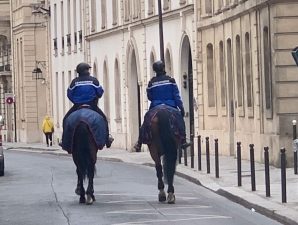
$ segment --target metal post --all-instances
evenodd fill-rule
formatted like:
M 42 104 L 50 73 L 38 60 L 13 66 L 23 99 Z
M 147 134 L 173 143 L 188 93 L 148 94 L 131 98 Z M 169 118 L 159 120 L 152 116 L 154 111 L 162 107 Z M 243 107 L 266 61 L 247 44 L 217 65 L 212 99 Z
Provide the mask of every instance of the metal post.
M 206 137 L 206 159 L 207 171 L 208 175 L 210 172 L 210 156 L 209 141 L 209 137 Z
M 297 167 L 297 150 L 295 146 L 294 145 L 294 174 L 298 174 Z M 296 122 L 297 124 L 296 120 L 294 120 L 292 121 L 293 127 L 293 139 L 294 141 L 297 139 L 297 135 Z M 295 143 L 293 144 L 295 145 Z
M 286 157 L 285 150 L 286 152 L 285 148 L 282 148 L 280 151 L 281 168 L 281 182 L 282 198 L 282 203 L 286 203 L 287 202 L 286 185 Z
M 242 177 L 241 173 L 242 175 L 241 168 L 241 142 L 237 142 L 237 166 L 238 182 L 238 186 L 242 186 Z
M 265 179 L 266 193 L 266 197 L 270 197 L 271 193 L 270 195 L 270 178 L 269 161 L 269 147 L 264 147 L 264 154 L 265 170 Z
M 201 171 L 201 137 L 199 134 L 198 139 L 198 170 Z
M 191 143 L 190 153 L 191 155 L 191 168 L 194 168 L 194 136 L 195 135 L 191 134 L 191 139 L 190 137 Z
M 181 164 L 182 152 L 182 148 L 180 146 L 178 150 L 179 156 L 178 161 L 179 159 L 179 164 Z
M 17 127 L 16 112 L 16 103 L 14 100 L 14 131 L 15 135 L 14 136 L 15 142 L 17 142 Z
M 254 144 L 251 144 L 249 145 L 250 149 L 250 158 L 251 174 L 251 183 L 252 191 L 256 191 L 256 186 L 255 171 L 255 166 L 254 151 Z
M 215 170 L 216 178 L 219 178 L 219 162 L 218 147 L 218 139 L 213 140 L 215 141 Z
M 161 61 L 165 62 L 164 59 L 164 46 L 163 29 L 163 24 L 162 11 L 162 7 L 161 0 L 158 0 L 158 5 L 159 21 L 159 30 L 160 46 L 160 57 Z
M 188 165 L 187 154 L 187 148 L 185 148 L 183 149 L 184 153 L 184 165 L 187 166 Z

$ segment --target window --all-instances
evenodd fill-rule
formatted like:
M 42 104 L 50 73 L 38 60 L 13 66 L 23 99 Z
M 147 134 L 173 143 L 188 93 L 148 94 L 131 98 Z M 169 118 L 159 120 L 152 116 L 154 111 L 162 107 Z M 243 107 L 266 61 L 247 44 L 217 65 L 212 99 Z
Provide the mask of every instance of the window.
M 106 28 L 107 10 L 106 5 L 106 0 L 102 0 L 101 3 L 101 11 L 102 19 L 101 28 L 104 29 Z
M 219 44 L 219 59 L 220 73 L 221 91 L 221 106 L 224 107 L 226 106 L 226 76 L 225 72 L 224 55 L 224 48 L 222 40 Z
M 205 13 L 208 15 L 212 14 L 212 1 L 210 0 L 205 0 Z
M 153 76 L 154 77 L 153 65 L 155 61 L 155 56 L 153 52 L 151 52 L 150 57 L 150 78 L 149 78 L 150 80 Z
M 208 86 L 208 106 L 211 107 L 215 107 L 215 87 L 214 70 L 214 63 L 213 50 L 213 46 L 212 44 L 208 44 L 207 47 L 207 76 Z
M 112 5 L 113 3 L 113 25 L 117 25 L 118 23 L 118 0 L 113 0 Z
M 154 14 L 155 6 L 155 0 L 148 0 L 148 15 L 150 15 Z
M 165 61 L 165 67 L 167 74 L 172 75 L 173 75 L 172 67 L 172 63 L 171 56 L 169 49 L 166 50 Z
M 73 28 L 74 34 L 73 32 L 74 36 L 74 52 L 78 51 L 77 50 L 77 11 L 76 13 L 77 9 L 77 0 L 73 0 Z
M 133 9 L 133 18 L 135 19 L 139 18 L 140 12 L 140 1 L 138 0 L 134 0 Z
M 253 101 L 252 90 L 253 92 L 252 83 L 251 64 L 251 54 L 250 41 L 250 37 L 249 33 L 246 33 L 245 36 L 245 67 L 246 75 L 247 93 L 247 107 L 252 107 Z
M 96 30 L 96 0 L 91 0 L 91 32 L 95 32 Z
M 268 27 L 264 27 L 263 32 L 263 46 L 264 66 L 264 75 L 265 95 L 265 101 L 266 109 L 268 110 L 272 109 L 272 86 L 271 82 L 272 82 L 270 66 L 271 64 L 271 53 L 270 46 L 269 31 Z
M 54 92 L 58 93 L 54 96 L 56 96 L 56 116 L 57 120 L 56 122 L 58 127 L 59 127 L 60 121 L 59 108 L 60 108 L 59 104 L 59 100 L 61 95 L 59 93 L 59 75 L 57 71 L 56 74 L 56 83 L 55 88 L 56 86 L 56 91 Z
M 163 9 L 165 10 L 169 10 L 170 6 L 170 0 L 164 0 L 163 3 Z
M 68 34 L 70 34 L 71 26 L 71 19 L 70 4 L 70 0 L 68 0 L 67 3 L 67 28 Z
M 228 94 L 230 114 L 232 117 L 234 114 L 234 87 L 233 70 L 233 63 L 232 48 L 232 44 L 231 39 L 228 39 L 227 42 L 227 68 L 228 84 L 228 88 L 227 90 L 229 94 Z
M 64 52 L 64 46 L 65 48 L 64 41 L 64 7 L 63 2 L 62 0 L 60 4 L 61 8 L 60 11 L 61 9 L 61 53 L 63 56 Z
M 104 96 L 104 108 L 105 114 L 108 120 L 110 119 L 110 109 L 109 92 L 110 92 L 109 87 L 109 78 L 107 64 L 105 60 L 103 67 L 103 83 L 105 91 Z
M 124 0 L 124 19 L 125 21 L 129 21 L 130 19 L 130 1 L 128 0 Z
M 67 90 L 72 80 L 72 74 L 71 73 L 73 72 L 69 71 L 68 72 L 68 82 L 66 88 L 65 86 L 65 90 Z M 72 103 L 69 99 L 68 104 L 68 109 L 70 109 L 72 105 Z
M 237 78 L 237 82 L 238 92 L 237 90 L 238 98 L 238 105 L 239 107 L 243 106 L 243 76 L 242 72 L 241 57 L 241 46 L 240 37 L 238 34 L 236 37 L 236 68 Z
M 65 89 L 66 91 L 65 86 L 65 74 L 63 70 L 62 75 L 62 79 L 61 77 L 62 81 L 62 90 L 61 88 L 62 94 L 62 107 L 63 111 L 62 112 L 64 116 L 66 111 L 65 108 L 66 104 L 65 103 Z
M 120 120 L 121 118 L 121 78 L 119 68 L 119 64 L 117 59 L 116 58 L 114 67 L 115 73 L 115 78 L 114 76 L 115 82 L 115 93 L 116 91 L 115 97 L 116 115 L 116 120 Z
M 54 4 L 54 17 L 53 15 L 54 23 L 54 38 L 57 38 L 57 4 Z

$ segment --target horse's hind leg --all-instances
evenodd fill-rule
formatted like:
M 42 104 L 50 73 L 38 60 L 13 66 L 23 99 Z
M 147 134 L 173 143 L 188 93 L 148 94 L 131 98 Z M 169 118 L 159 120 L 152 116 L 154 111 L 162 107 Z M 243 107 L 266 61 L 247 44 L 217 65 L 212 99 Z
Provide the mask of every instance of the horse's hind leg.
M 158 185 L 159 193 L 158 198 L 159 196 L 159 201 L 162 202 L 166 201 L 166 195 L 164 191 L 164 185 L 163 178 L 162 165 L 160 164 L 156 164 L 156 169 L 158 181 Z
M 84 203 L 86 202 L 85 195 L 85 190 L 83 184 L 83 177 L 79 170 L 77 169 L 76 171 L 78 176 L 77 189 L 76 187 L 75 193 L 80 196 L 80 200 L 79 201 L 80 203 Z
M 93 185 L 94 173 L 94 166 L 96 165 L 93 165 L 88 167 L 88 186 L 86 194 L 87 194 L 87 201 L 86 203 L 88 204 L 92 204 L 94 200 L 95 202 L 94 189 Z

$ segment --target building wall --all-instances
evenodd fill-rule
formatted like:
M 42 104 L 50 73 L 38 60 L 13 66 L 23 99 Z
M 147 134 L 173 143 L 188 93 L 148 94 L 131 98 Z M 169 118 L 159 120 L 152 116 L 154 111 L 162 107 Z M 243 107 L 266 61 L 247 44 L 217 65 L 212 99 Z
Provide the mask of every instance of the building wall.
M 203 118 L 199 123 L 200 133 L 205 137 L 218 138 L 221 143 L 221 153 L 227 155 L 235 155 L 236 144 L 239 140 L 242 144 L 244 158 L 249 158 L 249 144 L 254 143 L 256 151 L 256 160 L 263 161 L 263 149 L 266 145 L 270 147 L 271 162 L 277 164 L 279 160 L 279 149 L 283 146 L 287 146 L 289 161 L 292 156 L 291 151 L 291 145 L 292 131 L 291 120 L 297 117 L 295 86 L 297 81 L 293 77 L 295 69 L 293 60 L 291 58 L 291 51 L 295 46 L 295 25 L 298 21 L 297 12 L 297 3 L 293 1 L 243 1 L 227 6 L 223 5 L 219 10 L 214 4 L 212 10 L 206 9 L 206 1 L 201 1 L 201 6 L 198 10 L 200 14 L 198 26 L 198 30 L 201 40 L 200 60 L 198 67 L 203 67 L 200 75 L 202 82 L 201 90 L 203 94 L 202 112 Z M 220 68 L 220 41 L 223 41 L 223 55 L 224 69 Z M 210 93 L 214 94 L 214 104 L 210 103 Z M 224 84 L 225 88 L 222 95 L 222 79 L 225 79 Z M 229 52 L 229 38 L 231 42 L 231 56 Z M 221 104 L 225 98 L 226 105 Z M 248 93 L 252 90 L 252 96 Z
M 0 3 L 0 115 L 4 116 L 5 121 L 4 124 L 6 124 L 2 128 L 2 132 L 4 141 L 11 141 L 13 132 L 13 105 L 9 105 L 5 103 L 5 93 L 12 93 L 11 68 L 11 40 L 10 17 L 10 6 L 9 1 L 3 0 Z
M 87 52 L 84 38 L 85 34 L 84 27 L 84 1 L 76 0 L 71 1 L 67 0 L 62 1 L 58 0 L 50 1 L 51 11 L 51 58 L 52 62 L 53 106 L 53 114 L 56 131 L 54 135 L 54 141 L 61 139 L 62 133 L 62 121 L 64 116 L 72 105 L 66 96 L 67 89 L 72 79 L 77 75 L 75 70 L 77 65 L 85 60 Z
M 48 19 L 47 15 L 37 14 L 32 13 L 34 9 L 34 6 L 41 6 L 40 1 L 26 1 L 13 1 L 11 9 L 12 23 L 13 64 L 13 87 L 16 98 L 17 141 L 30 143 L 41 142 L 43 138 L 43 135 L 41 131 L 41 124 L 44 116 L 48 114 L 51 115 L 51 106 L 50 93 L 51 82 L 49 77 L 48 44 Z M 38 66 L 43 72 L 44 80 L 37 80 L 33 77 L 32 72 Z M 46 8 L 47 4 L 42 6 Z
M 116 24 L 113 20 L 113 1 L 107 1 L 106 21 L 102 22 L 103 21 L 100 13 L 96 13 L 96 25 L 94 30 L 90 29 L 87 40 L 90 44 L 90 61 L 91 65 L 96 65 L 97 71 L 95 75 L 103 85 L 105 89 L 106 100 L 101 100 L 100 105 L 108 116 L 112 133 L 116 137 L 114 147 L 119 147 L 131 150 L 138 137 L 138 117 L 142 121 L 149 104 L 146 94 L 146 88 L 150 79 L 153 74 L 152 67 L 152 63 L 160 58 L 159 37 L 159 32 L 157 12 L 157 4 L 154 8 L 154 13 L 149 13 L 148 3 L 151 1 L 135 1 L 139 3 L 137 12 L 134 12 L 135 2 L 131 6 L 131 12 L 128 20 L 126 20 L 125 9 L 127 9 L 123 0 L 118 7 L 118 20 Z M 182 78 L 181 58 L 183 38 L 188 36 L 192 47 L 194 39 L 193 34 L 194 29 L 193 22 L 194 7 L 191 1 L 179 4 L 179 1 L 171 1 L 169 8 L 164 11 L 164 26 L 165 54 L 168 61 L 167 67 L 171 74 L 176 80 L 181 88 Z M 119 91 L 121 98 L 121 111 L 120 118 L 116 118 L 118 109 L 115 105 Z M 119 63 L 120 77 L 115 73 L 115 63 L 116 59 Z M 101 1 L 96 1 L 96 11 L 101 13 Z M 140 91 L 139 107 L 140 112 L 138 108 L 138 87 Z M 92 29 L 92 12 L 90 9 L 91 22 L 90 26 Z M 118 91 L 115 85 L 120 82 L 120 88 Z M 153 54 L 154 61 L 150 60 Z M 106 26 L 102 26 L 103 22 Z

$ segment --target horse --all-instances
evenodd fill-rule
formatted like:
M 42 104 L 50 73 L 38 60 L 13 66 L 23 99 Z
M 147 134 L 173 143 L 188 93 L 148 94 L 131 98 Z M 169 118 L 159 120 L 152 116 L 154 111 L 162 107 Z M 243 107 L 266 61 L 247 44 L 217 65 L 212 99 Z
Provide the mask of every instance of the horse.
M 78 178 L 75 193 L 80 196 L 79 203 L 85 203 L 90 206 L 95 201 L 94 192 L 93 182 L 94 176 L 96 169 L 95 165 L 97 160 L 97 154 L 98 148 L 94 140 L 87 124 L 81 121 L 76 128 L 74 132 L 72 147 L 72 157 L 74 162 L 76 166 L 76 170 Z M 84 181 L 87 175 L 88 179 L 88 184 L 87 191 L 85 191 L 84 186 Z M 88 198 L 86 200 L 85 194 Z
M 180 144 L 179 138 L 175 135 L 170 123 L 170 113 L 166 110 L 159 110 L 151 122 L 151 131 L 152 139 L 148 146 L 150 153 L 151 157 L 155 163 L 156 174 L 158 179 L 158 188 L 159 192 L 158 196 L 159 202 L 163 202 L 167 201 L 170 205 L 175 203 L 174 187 L 173 184 L 177 158 L 178 147 Z M 167 182 L 168 186 L 168 190 L 167 191 L 168 195 L 166 198 L 166 194 L 164 190 L 165 187 L 163 179 L 163 174 L 164 172 L 164 177 Z M 163 155 L 163 160 L 160 159 Z M 160 162 L 163 161 L 163 164 Z

